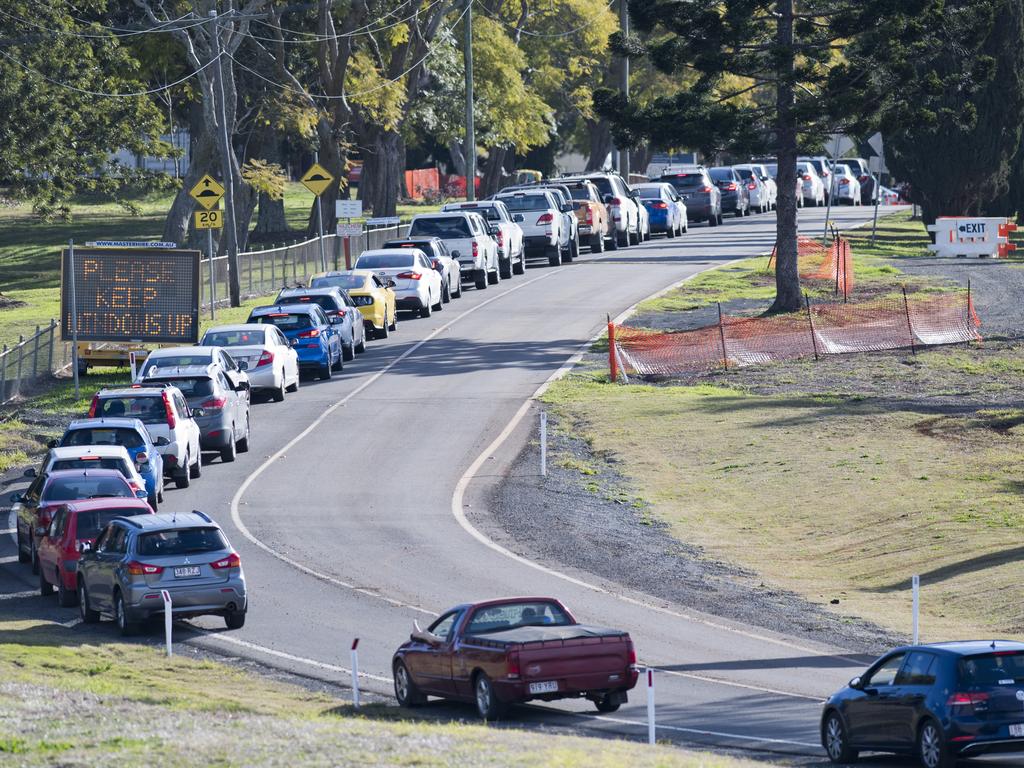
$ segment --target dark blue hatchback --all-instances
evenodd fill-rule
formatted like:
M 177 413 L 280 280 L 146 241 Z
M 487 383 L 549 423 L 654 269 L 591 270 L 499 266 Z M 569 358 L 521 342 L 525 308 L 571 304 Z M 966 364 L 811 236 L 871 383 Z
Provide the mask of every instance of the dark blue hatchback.
M 826 701 L 821 722 L 821 741 L 833 763 L 853 762 L 862 750 L 915 754 L 925 768 L 949 768 L 957 759 L 995 752 L 1024 752 L 1024 643 L 999 640 L 950 642 L 899 648 L 881 657 L 864 673 Z

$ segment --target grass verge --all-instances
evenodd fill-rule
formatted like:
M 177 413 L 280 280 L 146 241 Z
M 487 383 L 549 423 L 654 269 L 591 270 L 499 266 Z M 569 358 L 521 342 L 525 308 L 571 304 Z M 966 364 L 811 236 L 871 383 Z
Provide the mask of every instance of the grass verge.
M 686 768 L 752 765 L 735 759 L 620 741 L 550 735 L 473 725 L 416 721 L 391 706 L 372 705 L 355 712 L 346 701 L 262 678 L 219 663 L 178 656 L 169 659 L 150 647 L 102 641 L 82 627 L 71 630 L 52 624 L 0 620 L 0 763 L 10 759 L 23 766 L 77 765 L 246 766 L 298 765 L 309 766 L 561 766 L 658 766 Z

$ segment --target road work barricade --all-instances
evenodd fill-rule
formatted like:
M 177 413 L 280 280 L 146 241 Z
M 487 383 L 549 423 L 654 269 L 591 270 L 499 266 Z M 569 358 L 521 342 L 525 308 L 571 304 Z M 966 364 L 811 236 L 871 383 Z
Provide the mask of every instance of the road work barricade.
M 982 339 L 977 330 L 980 324 L 969 291 L 956 293 L 905 295 L 892 299 L 880 299 L 862 303 L 808 303 L 804 312 L 772 317 L 743 318 L 721 314 L 719 324 L 687 331 L 659 332 L 620 326 L 615 328 L 614 336 L 618 355 L 627 374 L 643 376 L 668 376 L 806 357 L 908 348 L 968 342 Z
M 806 281 L 828 281 L 834 288 L 834 293 L 847 298 L 853 290 L 854 282 L 852 254 L 849 241 L 842 237 L 834 239 L 829 245 L 824 245 L 816 239 L 800 236 L 797 241 L 798 257 L 798 271 L 801 278 Z M 773 271 L 776 261 L 777 249 L 773 249 L 767 266 L 768 271 Z
M 940 217 L 931 225 L 927 226 L 927 230 L 935 234 L 935 243 L 927 247 L 938 256 L 947 257 L 967 256 L 990 257 L 1005 257 L 1017 248 L 1009 242 L 1009 233 L 1017 230 L 1017 225 L 1005 218 L 995 217 Z

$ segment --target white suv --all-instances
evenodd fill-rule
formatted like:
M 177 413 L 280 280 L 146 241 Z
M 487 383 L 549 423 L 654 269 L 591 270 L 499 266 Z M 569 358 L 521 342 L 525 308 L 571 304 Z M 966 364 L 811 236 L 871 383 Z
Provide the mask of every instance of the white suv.
M 142 421 L 155 442 L 161 437 L 166 438 L 167 444 L 156 444 L 163 459 L 164 475 L 173 479 L 177 488 L 188 488 L 191 480 L 201 476 L 200 430 L 182 393 L 177 387 L 169 385 L 149 386 L 135 386 L 131 388 L 102 390 L 94 396 L 89 413 L 89 418 L 136 418 Z
M 576 180 L 585 179 L 591 181 L 598 189 L 607 208 L 614 227 L 614 235 L 619 247 L 639 243 L 643 236 L 640 208 L 644 207 L 638 201 L 635 194 L 618 174 L 605 172 L 572 177 L 566 180 Z
M 437 237 L 444 240 L 452 257 L 460 261 L 462 280 L 473 280 L 477 289 L 486 289 L 488 284 L 496 284 L 501 280 L 497 241 L 489 235 L 485 220 L 479 213 L 472 211 L 453 211 L 416 215 L 412 220 L 407 237 Z
M 497 242 L 502 279 L 509 279 L 514 274 L 523 274 L 525 270 L 525 257 L 523 239 L 523 232 L 519 224 L 501 201 L 493 200 L 451 203 L 442 206 L 442 211 L 449 212 L 464 210 L 476 211 L 486 218 L 488 228 Z
M 499 192 L 494 199 L 503 202 L 513 216 L 520 215 L 524 218 L 519 224 L 522 230 L 525 253 L 539 253 L 546 257 L 552 266 L 559 266 L 563 260 L 563 253 L 569 252 L 571 241 L 571 235 L 564 216 L 560 199 L 552 190 Z

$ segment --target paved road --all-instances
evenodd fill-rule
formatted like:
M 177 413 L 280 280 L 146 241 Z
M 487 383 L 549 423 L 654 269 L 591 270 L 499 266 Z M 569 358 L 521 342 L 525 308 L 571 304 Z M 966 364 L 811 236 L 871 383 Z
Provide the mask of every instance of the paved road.
M 728 222 L 723 228 L 694 227 L 686 237 L 581 259 L 561 268 L 538 268 L 481 292 L 471 291 L 429 319 L 405 320 L 389 342 L 375 342 L 333 382 L 308 382 L 284 404 L 257 404 L 253 417 L 253 450 L 228 467 L 213 461 L 192 489 L 168 492 L 164 510 L 204 509 L 223 523 L 242 558 L 252 595 L 247 627 L 228 634 L 219 620 L 196 620 L 196 643 L 329 680 L 346 681 L 350 640 L 358 635 L 364 686 L 390 691 L 390 654 L 413 624 L 458 602 L 514 594 L 553 594 L 563 599 L 584 622 L 627 628 L 633 634 L 642 662 L 656 667 L 659 737 L 719 746 L 818 755 L 817 726 L 821 698 L 861 670 L 864 662 L 835 649 L 706 616 L 634 593 L 584 573 L 559 573 L 498 550 L 471 526 L 483 514 L 489 488 L 501 479 L 532 428 L 533 418 L 522 419 L 501 445 L 490 448 L 535 391 L 613 316 L 659 289 L 716 264 L 766 251 L 775 239 L 773 215 Z M 635 736 L 646 734 L 644 691 L 637 689 L 630 703 L 612 716 L 598 716 L 587 701 L 517 709 L 521 721 Z M 33 586 L 26 567 L 8 563 L 14 547 L 5 536 L 0 547 L 0 611 L 70 621 L 76 614 L 22 593 Z M 871 210 L 838 209 L 832 215 L 842 229 L 867 219 Z M 800 217 L 806 234 L 820 234 L 825 211 L 805 208 Z M 471 717 L 471 709 L 439 704 L 429 710 Z

